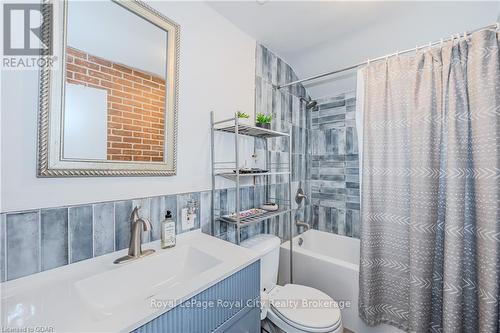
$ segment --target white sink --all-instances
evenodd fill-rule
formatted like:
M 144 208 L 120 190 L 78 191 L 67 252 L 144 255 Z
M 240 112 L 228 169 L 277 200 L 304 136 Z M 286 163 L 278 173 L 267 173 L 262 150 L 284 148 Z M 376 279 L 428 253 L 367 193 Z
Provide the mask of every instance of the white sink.
M 114 310 L 124 304 L 142 299 L 148 299 L 154 297 L 160 292 L 164 293 L 168 288 L 176 288 L 188 282 L 200 274 L 223 262 L 205 252 L 191 246 L 186 246 L 167 251 L 124 264 L 116 269 L 108 271 L 77 281 L 75 285 L 77 293 L 88 306 L 104 315 L 112 315 Z
M 157 317 L 177 305 L 208 288 L 258 259 L 258 255 L 249 250 L 204 234 L 198 231 L 178 235 L 176 247 L 164 250 L 159 248 L 159 242 L 143 244 L 143 249 L 153 248 L 157 251 L 149 256 L 123 264 L 113 264 L 114 260 L 126 254 L 125 250 L 14 280 L 1 284 L 1 324 L 3 328 L 16 329 L 28 327 L 50 327 L 56 332 L 129 332 Z M 163 307 L 152 306 L 154 300 L 166 301 Z

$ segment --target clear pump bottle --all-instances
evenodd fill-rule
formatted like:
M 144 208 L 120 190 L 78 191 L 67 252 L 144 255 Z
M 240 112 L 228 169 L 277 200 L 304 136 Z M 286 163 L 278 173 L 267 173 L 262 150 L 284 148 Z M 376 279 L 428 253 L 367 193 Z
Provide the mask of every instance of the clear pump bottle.
M 176 232 L 175 228 L 176 224 L 172 217 L 171 211 L 167 211 L 167 215 L 166 213 L 165 218 L 162 222 L 161 225 L 161 248 L 164 248 L 163 249 L 172 247 L 176 245 Z

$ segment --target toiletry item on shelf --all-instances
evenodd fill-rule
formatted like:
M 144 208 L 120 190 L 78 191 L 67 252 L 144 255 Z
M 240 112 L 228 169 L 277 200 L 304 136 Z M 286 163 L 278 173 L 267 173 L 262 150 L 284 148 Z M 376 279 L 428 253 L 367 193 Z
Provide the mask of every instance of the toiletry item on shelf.
M 239 215 L 240 215 L 240 219 L 250 218 L 264 214 L 266 211 L 262 209 L 256 208 L 252 208 L 252 209 L 241 211 Z M 235 213 L 231 214 L 221 216 L 222 220 L 223 219 L 230 222 L 236 222 L 237 214 Z
M 262 173 L 266 173 L 270 171 L 268 170 L 257 168 L 241 168 L 240 170 L 240 174 L 247 174 Z M 234 173 L 236 173 L 236 170 L 233 170 Z
M 176 231 L 175 226 L 176 226 L 175 222 L 172 218 L 171 211 L 167 211 L 165 218 L 162 222 L 161 227 L 161 247 L 163 248 L 167 248 L 175 246 L 176 242 Z
M 260 207 L 263 209 L 267 211 L 277 211 L 279 208 L 278 204 L 274 203 L 265 203 Z
M 240 174 L 249 174 L 262 173 L 266 173 L 269 171 L 267 170 L 256 167 L 250 167 L 252 168 L 247 167 L 247 162 L 249 162 L 245 160 L 244 164 L 241 168 L 241 165 L 239 169 Z M 234 173 L 236 173 L 236 170 L 233 170 Z M 254 156 L 256 155 L 252 155 L 252 157 Z M 255 160 L 254 163 L 255 165 Z
M 198 206 L 198 202 L 195 200 L 191 199 L 187 201 L 187 205 L 183 208 L 181 210 L 181 219 L 182 217 L 181 223 L 182 231 L 192 230 L 190 229 L 194 228 L 197 215 L 196 213 Z

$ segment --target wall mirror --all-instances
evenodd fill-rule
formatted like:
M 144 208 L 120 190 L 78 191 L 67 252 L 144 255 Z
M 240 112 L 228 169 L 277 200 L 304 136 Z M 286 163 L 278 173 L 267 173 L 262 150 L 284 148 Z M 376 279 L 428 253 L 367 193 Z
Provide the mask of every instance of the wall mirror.
M 58 66 L 41 70 L 40 88 L 38 177 L 97 176 L 159 176 L 176 175 L 176 145 L 180 27 L 141 1 L 54 1 L 52 9 L 54 13 L 53 35 L 44 32 L 45 42 L 53 43 Z

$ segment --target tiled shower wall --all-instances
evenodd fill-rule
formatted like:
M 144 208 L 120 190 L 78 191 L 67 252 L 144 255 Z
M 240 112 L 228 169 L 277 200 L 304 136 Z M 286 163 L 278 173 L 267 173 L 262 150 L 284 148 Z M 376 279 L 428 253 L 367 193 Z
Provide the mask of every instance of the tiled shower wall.
M 311 141 L 312 163 L 311 173 L 312 209 L 312 228 L 343 235 L 359 238 L 360 222 L 359 170 L 358 147 L 355 119 L 355 112 L 356 106 L 355 93 L 351 92 L 332 97 L 326 97 L 318 100 L 318 105 L 312 110 L 312 136 Z
M 255 144 L 257 157 L 267 155 L 268 161 L 291 171 L 292 182 L 291 203 L 289 200 L 288 175 L 270 176 L 268 186 L 263 190 L 268 192 L 269 200 L 277 202 L 283 206 L 289 206 L 293 209 L 292 216 L 292 222 L 299 220 L 309 220 L 310 206 L 304 201 L 299 207 L 294 200 L 296 191 L 299 186 L 309 193 L 310 155 L 308 142 L 310 135 L 311 120 L 310 113 L 306 111 L 304 99 L 308 98 L 307 92 L 301 84 L 282 89 L 277 89 L 277 85 L 281 85 L 298 79 L 292 68 L 272 52 L 262 45 L 257 45 L 256 50 L 255 113 L 271 114 L 273 118 L 271 128 L 277 131 L 287 132 L 291 130 L 292 136 L 291 142 L 286 138 L 267 139 L 267 145 L 263 139 L 256 139 Z M 275 234 L 285 241 L 289 236 L 289 214 L 272 219 L 255 226 L 246 234 L 250 235 L 258 231 Z M 263 177 L 256 180 L 259 185 L 264 185 Z M 289 153 L 291 143 L 291 166 L 287 164 L 290 158 Z M 293 230 L 296 234 L 298 229 L 294 226 Z
M 311 115 L 305 108 L 306 102 L 302 99 L 309 99 L 304 87 L 300 84 L 285 88 L 277 89 L 278 86 L 298 79 L 292 68 L 281 59 L 262 45 L 257 45 L 256 54 L 255 112 L 256 113 L 272 114 L 271 128 L 276 131 L 287 132 L 291 129 L 292 137 L 291 143 L 292 161 L 291 169 L 292 173 L 292 181 L 296 187 L 302 182 L 306 182 L 309 177 L 309 170 L 310 166 L 307 162 L 310 158 L 308 142 L 310 136 L 311 120 Z M 266 147 L 263 139 L 256 139 L 256 152 L 258 156 L 266 153 L 271 162 L 278 162 L 287 163 L 289 158 L 289 140 L 285 138 L 269 139 Z M 282 184 L 288 181 L 287 177 L 277 176 L 271 179 L 271 184 Z
M 293 221 L 300 220 L 309 220 L 310 206 L 304 202 L 299 206 L 295 203 L 294 198 L 296 190 L 301 185 L 306 192 L 309 192 L 310 166 L 310 155 L 308 149 L 309 131 L 312 117 L 305 110 L 305 102 L 301 101 L 300 97 L 307 99 L 307 93 L 302 85 L 298 85 L 285 89 L 277 89 L 277 86 L 298 79 L 291 67 L 264 46 L 256 45 L 255 114 L 262 113 L 272 115 L 271 129 L 283 132 L 292 131 L 292 142 L 287 138 L 263 139 L 255 139 L 255 153 L 257 160 L 266 160 L 271 162 L 271 171 L 282 171 L 291 170 L 292 184 L 291 203 L 288 196 L 288 175 L 275 175 L 267 177 L 269 181 L 266 185 L 264 177 L 256 177 L 254 187 L 249 187 L 249 193 L 242 193 L 242 210 L 260 206 L 267 200 L 276 202 L 282 207 L 289 207 L 293 208 L 292 217 Z M 286 214 L 241 229 L 241 241 L 256 234 L 263 233 L 272 233 L 284 240 L 288 240 L 290 215 Z M 235 189 L 227 189 L 216 193 L 215 204 L 215 211 L 222 211 L 231 212 L 235 211 Z M 236 237 L 235 225 L 221 221 L 215 221 L 213 234 L 218 237 L 235 243 Z M 204 231 L 208 233 L 213 232 L 208 224 Z M 292 154 L 292 162 L 290 167 L 290 143 Z M 295 227 L 294 234 L 299 230 Z
M 311 225 L 313 229 L 359 238 L 360 224 L 359 171 L 358 146 L 355 119 L 356 100 L 354 92 L 318 99 L 318 105 L 309 111 L 305 107 L 305 103 L 301 98 L 308 99 L 307 91 L 301 84 L 285 89 L 277 89 L 276 86 L 298 79 L 290 66 L 262 45 L 256 45 L 255 113 L 273 114 L 272 129 L 284 132 L 292 131 L 292 191 L 290 195 L 292 202 L 285 202 L 288 197 L 288 176 L 277 175 L 269 177 L 269 185 L 265 185 L 262 178 L 256 177 L 256 187 L 251 187 L 246 197 L 242 194 L 242 210 L 259 206 L 268 198 L 281 204 L 290 204 L 293 210 L 292 217 L 294 223 L 298 220 L 303 220 Z M 272 162 L 288 163 L 289 159 L 288 139 L 280 138 L 267 140 L 255 139 L 255 151 L 258 159 L 266 156 Z M 284 240 L 288 239 L 289 215 L 284 215 L 242 229 L 241 241 L 258 233 L 272 233 Z M 235 211 L 234 189 L 228 189 L 215 194 L 216 210 Z M 213 235 L 235 243 L 235 225 L 217 221 Z M 304 201 L 299 207 L 294 200 L 295 192 L 300 185 L 309 196 L 310 200 Z M 302 231 L 295 227 L 292 232 Z M 208 224 L 205 232 L 210 233 Z

